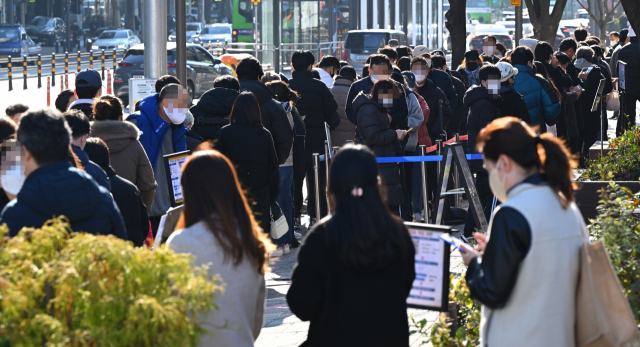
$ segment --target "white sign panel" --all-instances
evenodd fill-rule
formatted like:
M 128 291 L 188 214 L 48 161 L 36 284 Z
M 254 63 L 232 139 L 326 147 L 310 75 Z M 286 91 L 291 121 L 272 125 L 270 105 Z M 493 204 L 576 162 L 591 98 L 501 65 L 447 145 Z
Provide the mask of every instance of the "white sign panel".
M 156 80 L 152 79 L 143 79 L 129 78 L 129 114 L 134 113 L 135 106 L 135 102 L 144 98 L 145 97 L 156 93 L 155 90 L 155 84 Z

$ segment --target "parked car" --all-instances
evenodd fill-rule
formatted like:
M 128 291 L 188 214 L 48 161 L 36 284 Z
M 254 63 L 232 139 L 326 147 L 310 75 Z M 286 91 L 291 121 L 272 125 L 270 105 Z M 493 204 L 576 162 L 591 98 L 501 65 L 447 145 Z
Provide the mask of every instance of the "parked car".
M 41 53 L 41 46 L 33 41 L 27 34 L 25 28 L 20 25 L 10 24 L 0 24 L 0 59 L 5 59 L 10 56 L 15 59 L 19 58 L 25 55 L 28 56 L 36 56 Z M 14 64 L 18 61 L 14 60 Z
M 200 34 L 202 30 L 202 24 L 198 22 L 193 22 L 191 23 L 186 23 L 186 33 L 187 43 L 193 43 L 200 44 Z M 168 42 L 176 42 L 176 32 L 174 28 L 168 37 Z
M 562 28 L 563 35 L 567 38 L 570 37 L 574 37 L 574 33 L 575 29 L 580 28 L 584 28 L 589 32 L 588 20 L 586 20 L 586 24 L 584 19 L 572 19 L 568 20 L 561 20 L 558 27 Z
M 186 84 L 190 99 L 197 98 L 206 91 L 213 88 L 213 83 L 216 78 L 223 75 L 234 75 L 231 68 L 223 64 L 221 60 L 216 58 L 201 46 L 193 44 L 187 44 L 187 79 Z M 114 94 L 120 98 L 125 104 L 129 103 L 129 90 L 128 83 L 130 78 L 141 77 L 144 75 L 144 44 L 139 44 L 132 47 L 118 64 L 114 76 Z M 167 42 L 167 62 L 168 74 L 176 77 L 176 44 L 172 42 Z
M 507 30 L 507 31 L 513 38 L 515 35 L 515 21 L 498 21 L 494 24 L 500 25 L 504 25 Z
M 206 25 L 200 33 L 200 40 L 202 44 L 216 43 L 225 41 L 230 43 L 233 39 L 232 34 L 232 24 L 214 24 L 212 25 Z
M 505 26 L 496 24 L 480 24 L 475 26 L 467 38 L 467 50 L 475 49 L 483 53 L 482 48 L 482 41 L 486 36 L 491 35 L 495 36 L 497 41 L 504 44 L 508 50 L 514 48 L 514 46 L 512 38 L 509 34 Z
M 64 21 L 60 18 L 45 17 L 41 16 L 35 16 L 26 28 L 27 35 L 35 42 L 41 42 L 48 46 L 52 46 L 57 42 L 65 41 L 65 33 L 66 27 Z
M 132 31 L 127 29 L 121 30 L 106 30 L 100 35 L 96 41 L 92 43 L 91 47 L 94 51 L 103 49 L 108 50 L 112 50 L 113 48 L 120 49 L 129 49 L 133 46 L 141 42 L 137 35 Z
M 95 30 L 95 32 L 90 34 L 88 40 L 87 38 L 86 48 L 88 53 L 92 48 L 91 48 L 93 43 L 97 41 L 99 37 L 104 31 L 109 30 L 119 30 L 118 28 L 112 27 L 103 27 Z
M 397 39 L 400 45 L 407 45 L 407 38 L 404 32 L 396 30 L 374 29 L 366 30 L 350 30 L 347 34 L 345 41 L 345 47 L 342 59 L 346 61 L 358 71 L 360 71 L 369 55 L 376 53 L 378 49 L 383 47 L 388 43 L 390 39 Z

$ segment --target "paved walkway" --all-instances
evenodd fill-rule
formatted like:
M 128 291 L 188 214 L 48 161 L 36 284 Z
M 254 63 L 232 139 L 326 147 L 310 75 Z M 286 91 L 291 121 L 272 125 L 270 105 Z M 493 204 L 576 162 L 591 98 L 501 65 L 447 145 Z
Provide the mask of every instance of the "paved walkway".
M 266 312 L 264 326 L 255 344 L 256 347 L 291 347 L 298 346 L 306 340 L 309 323 L 300 321 L 288 308 L 286 300 L 286 295 L 291 283 L 291 275 L 297 259 L 297 249 L 292 249 L 291 253 L 278 258 L 274 258 L 271 263 L 271 271 L 266 274 L 267 296 Z M 408 309 L 408 314 L 415 316 L 416 322 L 426 318 L 431 326 L 436 320 L 440 312 L 413 309 Z M 451 256 L 451 272 L 459 275 L 465 271 L 459 251 L 454 251 Z M 410 346 L 421 346 L 423 340 L 418 336 L 412 335 L 410 339 Z M 303 224 L 308 225 L 308 217 L 303 219 Z M 306 234 L 307 230 L 304 226 L 300 233 Z

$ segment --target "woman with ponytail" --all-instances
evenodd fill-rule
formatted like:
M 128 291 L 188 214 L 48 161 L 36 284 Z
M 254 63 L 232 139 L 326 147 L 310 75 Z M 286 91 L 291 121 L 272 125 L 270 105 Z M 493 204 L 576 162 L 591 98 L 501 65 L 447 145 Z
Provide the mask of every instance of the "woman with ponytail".
M 415 250 L 408 232 L 401 220 L 390 213 L 382 198 L 378 167 L 372 151 L 363 145 L 346 145 L 332 158 L 328 186 L 332 213 L 315 226 L 308 234 L 298 253 L 298 262 L 292 276 L 292 283 L 287 295 L 287 302 L 292 312 L 303 321 L 310 321 L 307 341 L 301 346 L 409 346 L 409 336 L 406 303 L 415 275 L 414 261 Z
M 474 234 L 480 245 L 474 250 L 468 249 L 461 254 L 468 267 L 466 279 L 472 297 L 483 304 L 480 332 L 482 346 L 574 346 L 575 305 L 581 247 L 587 234 L 583 218 L 574 202 L 574 189 L 572 181 L 572 170 L 576 165 L 569 152 L 560 140 L 547 133 L 537 136 L 529 126 L 517 118 L 505 117 L 494 121 L 482 130 L 478 137 L 478 150 L 483 154 L 485 167 L 489 173 L 491 190 L 502 203 L 494 212 L 487 235 Z

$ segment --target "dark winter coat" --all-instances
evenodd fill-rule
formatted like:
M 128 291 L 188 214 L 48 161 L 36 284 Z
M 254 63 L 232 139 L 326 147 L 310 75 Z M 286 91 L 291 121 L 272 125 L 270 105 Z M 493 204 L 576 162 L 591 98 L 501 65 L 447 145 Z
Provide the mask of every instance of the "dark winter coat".
M 431 80 L 435 82 L 437 86 L 444 92 L 449 102 L 450 107 L 453 109 L 458 105 L 460 96 L 457 93 L 456 89 L 450 76 L 446 72 L 436 69 L 431 68 L 427 77 Z
M 348 120 L 345 111 L 349 90 L 354 81 L 343 77 L 337 77 L 333 85 L 330 89 L 338 106 L 337 111 L 340 117 L 340 122 L 336 129 L 332 130 L 331 133 L 332 146 L 338 146 L 342 147 L 346 142 L 348 140 L 354 140 L 356 126 Z
M 189 130 L 186 134 L 186 140 L 187 150 L 191 151 L 193 152 L 200 144 L 204 142 L 204 139 L 198 135 L 198 134 L 191 130 Z
M 318 224 L 307 236 L 299 251 L 297 262 L 292 275 L 292 283 L 286 297 L 290 309 L 301 320 L 310 322 L 307 340 L 300 346 L 323 347 L 382 346 L 387 347 L 409 346 L 409 331 L 407 315 L 406 300 L 411 290 L 415 276 L 415 251 L 413 246 L 398 259 L 390 262 L 382 268 L 373 270 L 358 270 L 346 265 L 340 258 L 340 248 L 328 246 L 331 236 L 324 224 Z M 331 229 L 341 230 L 339 226 L 335 226 Z
M 621 49 L 618 54 L 618 61 L 623 61 L 627 64 L 626 69 L 626 77 L 625 79 L 627 92 L 640 92 L 640 44 L 637 37 L 631 37 L 630 42 Z
M 427 125 L 430 137 L 433 142 L 441 138 L 441 129 L 446 128 L 447 125 L 451 117 L 451 109 L 448 101 L 443 91 L 439 88 L 436 85 L 433 81 L 426 79 L 425 84 L 421 87 L 416 88 L 416 92 L 424 98 L 428 105 L 430 110 L 430 116 Z M 440 110 L 439 101 L 442 101 L 442 125 L 439 116 Z
M 81 99 L 74 101 L 69 108 L 69 110 L 78 110 L 82 111 L 89 120 L 94 120 L 93 106 L 95 102 L 94 100 L 90 99 Z
M 467 92 L 464 97 L 464 105 L 469 108 L 468 120 L 467 124 L 468 130 L 468 145 L 469 153 L 478 153 L 476 146 L 478 133 L 485 127 L 494 120 L 501 117 L 501 112 L 498 106 L 501 100 L 500 96 L 490 95 L 485 87 L 481 86 L 472 86 Z M 470 168 L 475 171 L 483 171 L 482 162 L 478 160 L 473 160 L 469 162 Z
M 113 168 L 109 167 L 105 169 L 111 183 L 111 193 L 120 211 L 125 224 L 129 240 L 133 242 L 134 246 L 139 247 L 143 247 L 149 228 L 149 219 L 147 209 L 142 200 L 141 194 L 137 187 L 127 180 L 117 175 Z
M 216 136 L 215 148 L 230 159 L 235 166 L 239 180 L 243 188 L 247 189 L 249 198 L 256 203 L 252 207 L 258 221 L 265 232 L 269 232 L 270 212 L 270 204 L 276 201 L 280 192 L 280 176 L 279 165 L 271 135 L 264 127 L 251 127 L 238 124 L 230 124 L 220 129 Z
M 392 118 L 391 129 L 408 129 L 408 109 L 406 97 L 404 97 L 405 89 L 402 85 L 391 79 L 388 80 L 391 81 L 403 92 L 403 97 L 394 98 L 392 106 L 388 109 L 388 113 Z M 369 76 L 357 81 L 352 84 L 347 98 L 347 102 L 345 108 L 345 112 L 347 117 L 353 124 L 357 124 L 357 112 L 353 107 L 353 102 L 355 98 L 360 92 L 364 92 L 366 94 L 370 94 L 374 85 Z
M 156 189 L 158 185 L 155 179 L 153 169 L 145 151 L 138 139 L 140 136 L 140 131 L 135 125 L 128 121 L 105 120 L 92 122 L 90 136 L 102 139 L 108 145 L 111 162 L 111 166 L 119 176 L 134 184 L 139 190 L 148 211 L 150 212 L 153 204 Z
M 523 96 L 516 92 L 512 86 L 502 86 L 500 90 L 500 94 L 501 100 L 498 106 L 503 117 L 507 116 L 511 116 L 516 117 L 524 121 L 528 124 L 531 124 L 531 121 Z
M 600 68 L 595 65 L 591 65 L 592 69 L 587 78 L 582 84 L 585 90 L 580 96 L 579 101 L 581 104 L 583 124 L 584 124 L 584 131 L 590 133 L 595 133 L 601 130 L 601 111 L 598 107 L 597 111 L 591 112 L 592 105 L 597 93 L 597 91 L 600 80 L 605 78 Z
M 463 97 L 466 92 L 467 88 L 463 81 L 456 77 L 451 74 L 451 79 L 453 83 L 455 89 L 458 96 L 458 104 L 454 105 L 450 102 L 451 113 L 452 115 L 448 125 L 446 129 L 447 133 L 451 135 L 457 133 L 461 134 L 461 123 L 462 119 L 467 117 L 468 109 L 464 106 Z
M 194 123 L 192 131 L 199 135 L 205 140 L 213 140 L 218 130 L 229 123 L 229 117 L 234 103 L 239 93 L 235 90 L 223 88 L 214 88 L 205 92 L 201 97 L 197 105 L 191 106 L 190 111 L 194 117 Z
M 110 183 L 106 173 L 95 163 L 89 160 L 88 155 L 80 148 L 72 144 L 72 149 L 74 153 L 80 162 L 85 171 L 101 186 L 110 191 Z
M 124 240 L 128 239 L 124 223 L 120 212 L 109 191 L 99 185 L 85 172 L 72 167 L 71 163 L 67 161 L 58 161 L 41 167 L 32 172 L 26 179 L 23 186 L 15 199 L 5 207 L 0 218 L 0 224 L 6 223 L 9 228 L 11 236 L 15 236 L 23 227 L 35 227 L 40 228 L 48 220 L 55 216 L 65 216 L 69 221 L 73 231 L 104 235 L 113 235 Z
M 281 104 L 273 98 L 273 92 L 261 82 L 256 80 L 247 80 L 241 79 L 240 84 L 241 90 L 246 90 L 252 92 L 260 105 L 262 124 L 264 128 L 268 130 L 271 134 L 277 157 L 279 164 L 283 164 L 289 156 L 293 143 L 294 135 L 289 122 L 287 114 Z
M 500 60 L 500 58 L 498 58 L 494 55 L 495 56 L 487 56 L 487 55 L 483 53 L 480 57 L 481 57 L 484 63 L 497 64 Z
M 367 95 L 362 92 L 354 100 L 353 106 L 358 115 L 358 120 L 357 124 L 359 133 L 364 142 L 374 153 L 376 157 L 394 157 L 403 155 L 400 141 L 398 141 L 396 131 L 391 128 L 386 110 Z M 380 172 L 386 186 L 388 204 L 393 206 L 402 204 L 403 196 L 400 179 L 398 163 L 386 163 L 378 165 Z
M 297 92 L 300 98 L 295 104 L 298 111 L 304 120 L 306 131 L 306 140 L 305 144 L 307 149 L 316 150 L 324 149 L 324 143 L 326 139 L 325 122 L 329 125 L 330 130 L 334 130 L 340 125 L 340 117 L 337 111 L 338 105 L 333 95 L 327 86 L 322 81 L 315 79 L 310 71 L 293 71 L 292 77 L 289 81 L 289 87 L 293 90 Z

